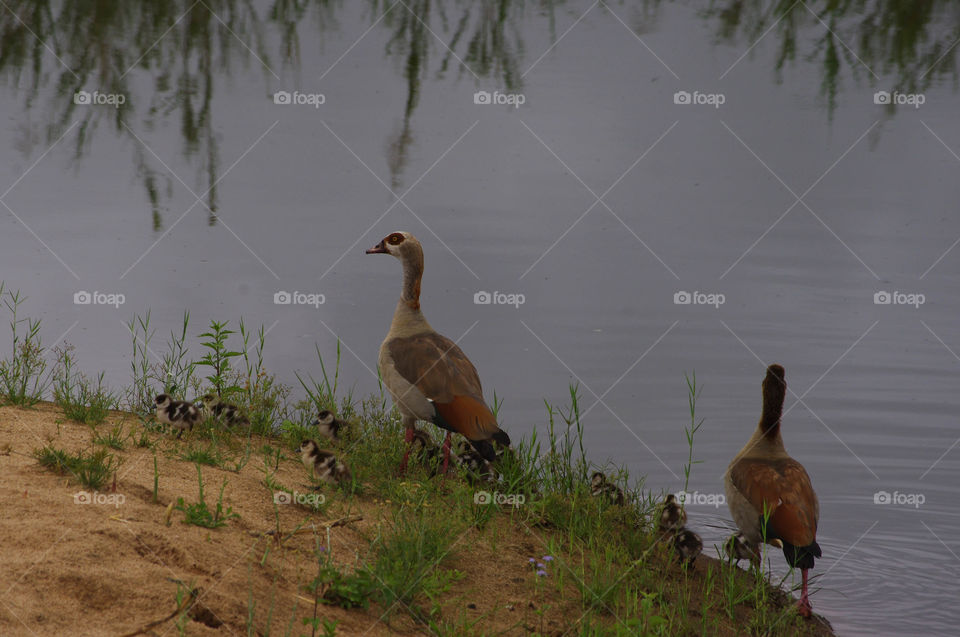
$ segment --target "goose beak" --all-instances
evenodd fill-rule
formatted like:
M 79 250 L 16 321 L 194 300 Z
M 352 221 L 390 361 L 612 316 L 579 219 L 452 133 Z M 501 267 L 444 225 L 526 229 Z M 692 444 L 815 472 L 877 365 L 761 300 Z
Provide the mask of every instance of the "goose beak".
M 371 249 L 366 250 L 366 254 L 389 254 L 385 246 L 383 241 L 382 241 Z

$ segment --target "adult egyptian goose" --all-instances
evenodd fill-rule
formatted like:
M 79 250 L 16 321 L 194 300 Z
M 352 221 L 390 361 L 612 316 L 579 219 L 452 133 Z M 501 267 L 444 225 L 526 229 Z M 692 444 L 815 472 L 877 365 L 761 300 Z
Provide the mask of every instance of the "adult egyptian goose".
M 509 436 L 499 428 L 495 418 L 483 399 L 481 383 L 474 366 L 454 342 L 436 332 L 426 320 L 420 308 L 421 281 L 424 267 L 423 250 L 418 240 L 408 232 L 393 232 L 366 253 L 371 254 L 389 254 L 401 260 L 403 271 L 402 291 L 387 335 L 380 348 L 378 363 L 381 376 L 402 416 L 407 447 L 400 469 L 405 470 L 417 420 L 429 421 L 448 432 L 443 445 L 444 458 L 442 472 L 448 469 L 452 431 L 462 434 L 487 461 L 494 461 L 496 457 L 492 441 L 509 446 Z
M 786 388 L 784 367 L 774 364 L 769 366 L 762 384 L 763 403 L 762 414 L 758 427 L 747 443 L 729 465 L 725 478 L 725 489 L 728 506 L 734 519 L 749 545 L 756 547 L 762 542 L 777 545 L 778 540 L 788 564 L 802 571 L 802 594 L 797 606 L 801 616 L 810 617 L 812 609 L 808 596 L 808 570 L 814 567 L 814 558 L 821 558 L 821 550 L 815 539 L 820 507 L 809 477 L 803 466 L 789 456 L 785 450 L 780 430 L 780 423 Z

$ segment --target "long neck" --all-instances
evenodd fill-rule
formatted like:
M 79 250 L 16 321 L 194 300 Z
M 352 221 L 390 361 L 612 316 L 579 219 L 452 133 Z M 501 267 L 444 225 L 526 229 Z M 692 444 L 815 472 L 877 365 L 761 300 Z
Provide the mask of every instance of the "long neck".
M 782 414 L 783 402 L 783 395 L 781 391 L 779 395 L 769 396 L 765 393 L 761 418 L 758 427 L 758 431 L 768 438 L 772 439 L 780 436 L 780 423 Z
M 780 425 L 785 395 L 785 385 L 782 380 L 771 375 L 766 378 L 762 386 L 763 404 L 761 417 L 757 427 L 749 440 L 733 461 L 742 457 L 748 457 L 772 459 L 780 457 L 787 457 L 780 430 Z
M 780 432 L 779 427 L 775 428 L 774 433 L 765 432 L 758 427 L 750 438 L 741 450 L 735 457 L 731 464 L 735 463 L 738 459 L 745 457 L 768 459 L 775 459 L 784 457 L 788 457 L 783 442 Z
M 400 337 L 431 331 L 432 327 L 428 323 L 422 313 L 419 302 L 423 269 L 423 260 L 422 255 L 408 255 L 402 260 L 403 268 L 403 280 L 401 297 L 396 307 L 387 338 Z
M 409 254 L 402 260 L 403 268 L 403 279 L 401 295 L 401 301 L 407 305 L 410 309 L 419 310 L 420 306 L 420 301 L 421 283 L 424 265 L 422 255 L 413 254 Z

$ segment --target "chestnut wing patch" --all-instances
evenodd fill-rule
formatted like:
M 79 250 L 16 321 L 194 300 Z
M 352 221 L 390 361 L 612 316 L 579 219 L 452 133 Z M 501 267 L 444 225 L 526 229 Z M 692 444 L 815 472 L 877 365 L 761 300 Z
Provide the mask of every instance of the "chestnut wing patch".
M 780 539 L 797 547 L 809 546 L 815 542 L 818 519 L 818 503 L 808 475 L 802 465 L 791 459 L 772 461 L 741 459 L 730 470 L 730 476 L 734 486 L 742 493 L 761 516 L 767 511 L 770 515 L 767 525 L 767 537 Z
M 455 430 L 471 440 L 484 440 L 499 431 L 495 418 L 483 400 L 481 384 L 476 369 L 459 347 L 449 339 L 438 334 L 433 333 L 391 339 L 387 344 L 396 371 L 406 380 L 415 386 L 432 402 L 441 420 L 440 425 Z

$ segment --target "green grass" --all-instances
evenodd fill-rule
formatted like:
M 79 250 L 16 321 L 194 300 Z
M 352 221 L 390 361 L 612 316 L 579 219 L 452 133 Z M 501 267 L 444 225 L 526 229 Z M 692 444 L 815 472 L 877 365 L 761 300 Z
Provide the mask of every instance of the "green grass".
M 498 463 L 499 478 L 494 484 L 472 481 L 461 470 L 441 479 L 419 462 L 412 462 L 404 478 L 395 473 L 404 449 L 401 419 L 383 390 L 360 400 L 341 390 L 339 348 L 332 368 L 320 361 L 321 378 L 297 375 L 304 397 L 297 399 L 263 367 L 264 330 L 250 331 L 241 319 L 237 333 L 214 321 L 203 337 L 204 358 L 196 360 L 187 344 L 192 333 L 189 313 L 168 341 L 161 363 L 148 361 L 147 347 L 153 336 L 149 313 L 129 323 L 134 352 L 132 385 L 116 395 L 104 387 L 102 374 L 91 381 L 75 371 L 70 347 L 60 350 L 52 372 L 32 354 L 40 344 L 39 323 L 15 317 L 23 298 L 8 293 L 3 297 L 14 316 L 14 355 L 0 364 L 0 400 L 29 406 L 41 398 L 49 377 L 57 404 L 69 419 L 91 424 L 93 450 L 74 454 L 50 445 L 34 452 L 39 463 L 94 490 L 109 482 L 120 463 L 112 452 L 129 444 L 154 453 L 153 500 L 159 502 L 158 451 L 197 465 L 198 500 L 176 499 L 185 523 L 216 530 L 239 516 L 223 502 L 228 480 L 222 481 L 216 501 L 207 502 L 202 466 L 240 473 L 254 454 L 263 461 L 265 495 L 299 492 L 307 478 L 289 488 L 276 477 L 285 463 L 299 464 L 298 445 L 316 435 L 310 424 L 319 409 L 331 409 L 356 424 L 349 437 L 339 442 L 318 441 L 348 465 L 355 479 L 348 485 L 319 485 L 324 504 L 297 504 L 304 517 L 298 528 L 313 527 L 317 544 L 316 575 L 307 590 L 314 595 L 314 614 L 295 627 L 296 608 L 278 617 L 280 590 L 248 603 L 248 632 L 295 634 L 331 634 L 337 629 L 316 607 L 326 605 L 371 612 L 389 623 L 397 614 L 408 615 L 425 630 L 444 635 L 474 634 L 488 630 L 476 613 L 465 613 L 450 595 L 464 574 L 451 566 L 476 545 L 493 551 L 525 541 L 538 547 L 531 558 L 554 557 L 545 576 L 530 573 L 524 584 L 536 607 L 532 632 L 546 634 L 550 620 L 579 621 L 572 633 L 584 635 L 651 635 L 737 633 L 781 635 L 803 634 L 805 626 L 783 602 L 782 582 L 771 581 L 768 569 L 747 571 L 727 562 L 712 563 L 704 576 L 683 570 L 654 528 L 661 495 L 646 488 L 644 478 L 587 458 L 579 388 L 571 385 L 565 405 L 545 401 L 545 426 L 519 438 Z M 174 440 L 155 425 L 148 411 L 155 394 L 164 391 L 186 399 L 219 389 L 251 417 L 250 431 L 227 431 L 211 422 L 198 424 L 186 441 Z M 326 538 L 312 526 L 317 521 L 345 515 L 375 501 L 381 514 L 361 535 L 365 544 L 335 563 Z M 696 412 L 702 386 L 693 374 L 687 378 L 689 422 L 676 436 L 689 446 L 683 469 L 684 486 L 697 465 L 694 436 L 706 425 Z M 627 494 L 625 506 L 589 496 L 589 474 L 600 469 Z M 140 414 L 143 426 L 124 432 L 123 423 L 101 426 L 117 396 L 125 396 L 125 407 Z M 282 544 L 270 544 L 250 569 L 272 569 L 292 556 Z M 523 506 L 474 503 L 479 489 L 524 498 Z M 281 537 L 280 505 L 274 505 L 277 537 Z M 442 433 L 427 425 L 425 430 L 439 443 Z
M 18 291 L 5 290 L 4 283 L 0 281 L 0 299 L 10 315 L 11 341 L 11 353 L 9 357 L 0 361 L 0 401 L 13 405 L 26 406 L 33 406 L 42 399 L 52 380 L 40 333 L 41 319 L 20 318 L 20 307 L 27 299 Z
M 110 410 L 118 406 L 118 398 L 104 386 L 104 372 L 97 375 L 95 383 L 83 374 L 74 371 L 73 346 L 65 345 L 57 349 L 58 363 L 54 371 L 53 392 L 54 402 L 63 410 L 66 418 L 96 427 L 105 421 Z
M 223 462 L 222 452 L 216 447 L 211 445 L 205 448 L 191 448 L 183 452 L 179 456 L 181 459 L 195 464 L 216 467 L 220 467 Z
M 84 487 L 96 490 L 103 486 L 112 476 L 121 463 L 105 449 L 99 449 L 88 452 L 71 453 L 49 445 L 34 451 L 34 456 L 42 466 L 62 475 L 71 475 Z
M 124 434 L 123 429 L 123 423 L 121 422 L 116 424 L 103 433 L 99 433 L 97 428 L 92 428 L 93 432 L 93 443 L 99 445 L 105 446 L 115 450 L 123 450 L 126 441 L 131 437 L 130 433 Z
M 212 529 L 218 528 L 226 525 L 231 518 L 239 518 L 239 514 L 233 513 L 231 506 L 224 508 L 223 497 L 227 482 L 223 481 L 215 507 L 212 511 L 208 506 L 205 499 L 201 466 L 197 464 L 199 491 L 198 503 L 186 503 L 182 497 L 178 499 L 174 509 L 184 513 L 184 523 Z

